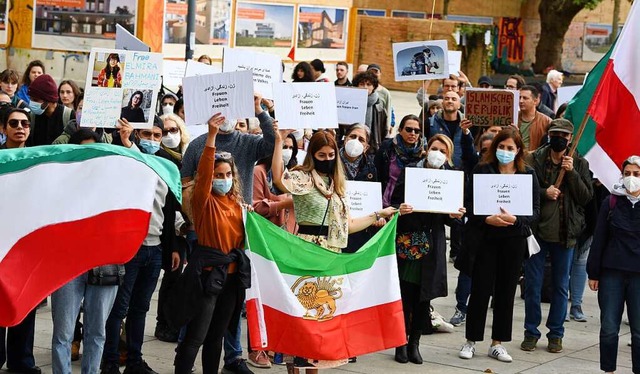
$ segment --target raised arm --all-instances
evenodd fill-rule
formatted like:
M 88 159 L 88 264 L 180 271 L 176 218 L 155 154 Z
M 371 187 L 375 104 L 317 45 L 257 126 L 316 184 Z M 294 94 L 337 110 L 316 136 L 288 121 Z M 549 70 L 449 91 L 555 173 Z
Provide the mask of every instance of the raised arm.
M 191 198 L 191 202 L 194 214 L 194 218 L 200 216 L 199 212 L 204 205 L 210 193 L 214 175 L 215 151 L 215 141 L 220 125 L 226 120 L 220 113 L 216 113 L 208 122 L 208 133 L 205 145 L 198 167 L 193 194 Z

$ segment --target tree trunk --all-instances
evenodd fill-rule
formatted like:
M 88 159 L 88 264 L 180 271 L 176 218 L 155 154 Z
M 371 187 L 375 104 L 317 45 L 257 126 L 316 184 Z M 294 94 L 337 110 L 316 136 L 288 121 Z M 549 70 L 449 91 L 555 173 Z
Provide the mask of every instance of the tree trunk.
M 448 12 L 450 0 L 444 0 L 443 3 L 443 15 L 442 13 L 443 19 L 446 19 L 446 17 L 448 14 Z M 435 1 L 437 0 L 432 0 Z
M 483 69 L 485 62 L 486 55 L 485 54 L 486 47 L 484 43 L 484 33 L 467 34 L 467 42 L 465 50 L 466 54 L 465 58 L 462 60 L 465 62 L 464 71 L 471 83 L 475 86 L 476 82 L 478 81 L 479 77 L 483 75 Z
M 619 24 L 620 8 L 620 4 L 621 0 L 614 0 L 613 18 L 612 21 L 612 32 L 610 36 L 610 40 L 612 44 L 615 40 L 618 34 Z
M 583 9 L 585 5 L 578 5 L 575 0 L 542 0 L 538 9 L 540 17 L 541 27 L 540 38 L 535 52 L 536 59 L 533 68 L 536 73 L 543 73 L 548 67 L 552 67 L 557 70 L 562 70 L 562 57 L 564 37 L 573 19 L 579 11 Z

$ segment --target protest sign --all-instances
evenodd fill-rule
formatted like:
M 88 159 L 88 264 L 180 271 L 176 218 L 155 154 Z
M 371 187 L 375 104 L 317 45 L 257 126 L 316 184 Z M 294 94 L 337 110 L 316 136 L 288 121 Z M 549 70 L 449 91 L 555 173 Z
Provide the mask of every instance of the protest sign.
M 326 128 L 338 128 L 338 121 L 336 103 L 336 91 L 333 83 L 322 83 L 314 82 L 312 83 L 273 83 L 274 100 L 275 101 L 279 129 L 302 129 L 309 128 L 313 129 Z
M 574 97 L 583 86 L 581 85 L 573 85 L 575 86 L 571 86 L 559 87 L 557 91 L 557 100 L 558 106 L 563 105 L 561 104 L 568 103 Z
M 183 94 L 185 106 L 185 121 L 187 125 L 193 125 L 206 124 L 213 114 L 220 113 L 230 121 L 234 121 L 240 118 L 255 117 L 255 112 L 253 96 L 254 92 L 252 75 L 250 71 L 233 72 L 189 77 L 183 78 Z
M 126 29 L 119 24 L 116 24 L 116 43 L 115 48 L 120 50 L 124 50 L 146 52 L 150 52 L 150 47 L 133 35 Z
M 392 43 L 396 81 L 405 81 L 426 80 L 441 79 L 449 77 L 448 53 L 447 40 L 436 40 L 434 41 L 406 42 L 402 43 Z
M 206 64 L 191 60 L 187 60 L 186 65 L 185 73 L 184 77 L 190 77 L 197 76 L 214 74 L 221 73 L 221 69 L 215 66 Z
M 463 197 L 464 195 L 464 173 L 461 171 L 436 169 L 422 168 L 408 168 L 405 169 L 405 202 L 413 207 L 414 211 L 457 214 L 464 205 Z
M 449 73 L 452 74 L 459 75 L 461 68 L 462 51 L 448 51 L 448 59 Z
M 255 52 L 248 50 L 224 47 L 222 68 L 223 72 L 227 72 L 247 70 L 252 71 L 255 90 L 261 93 L 263 97 L 273 99 L 272 84 L 282 82 L 282 61 L 280 57 L 273 54 Z
M 158 53 L 94 48 L 90 54 L 84 95 L 83 113 L 81 127 L 115 127 L 119 118 L 127 119 L 134 128 L 152 128 L 158 94 L 161 85 L 162 55 Z
M 478 126 L 507 126 L 513 123 L 517 123 L 519 104 L 519 92 L 515 90 L 493 89 L 471 88 L 466 89 L 465 117 L 472 121 L 473 125 Z
M 366 116 L 368 92 L 366 89 L 362 89 L 350 87 L 343 87 L 335 86 L 336 93 L 337 115 L 339 124 L 365 123 Z
M 474 211 L 473 214 L 478 215 L 491 215 L 500 213 L 500 208 L 504 209 L 513 215 L 530 216 L 533 214 L 532 179 L 532 175 L 504 174 L 473 174 Z
M 382 198 L 381 183 L 375 182 L 353 181 L 350 180 L 346 182 L 346 194 L 349 198 L 347 200 L 349 204 L 351 217 L 359 217 L 376 212 L 382 209 Z
M 186 71 L 186 61 L 164 60 L 163 63 L 163 82 L 166 86 L 170 86 L 175 87 L 182 85 L 182 80 L 185 75 Z

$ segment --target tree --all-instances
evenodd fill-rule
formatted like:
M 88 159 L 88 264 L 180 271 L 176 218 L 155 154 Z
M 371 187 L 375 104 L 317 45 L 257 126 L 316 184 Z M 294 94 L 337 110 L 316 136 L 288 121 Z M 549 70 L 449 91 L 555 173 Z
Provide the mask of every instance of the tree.
M 617 37 L 619 25 L 620 7 L 620 0 L 614 0 L 613 18 L 612 23 L 612 31 L 610 37 L 611 42 L 613 43 Z
M 583 9 L 593 9 L 603 0 L 541 0 L 538 10 L 540 16 L 541 28 L 540 38 L 536 50 L 536 58 L 533 68 L 535 72 L 539 73 L 551 66 L 558 70 L 562 70 L 562 56 L 564 37 L 574 17 Z

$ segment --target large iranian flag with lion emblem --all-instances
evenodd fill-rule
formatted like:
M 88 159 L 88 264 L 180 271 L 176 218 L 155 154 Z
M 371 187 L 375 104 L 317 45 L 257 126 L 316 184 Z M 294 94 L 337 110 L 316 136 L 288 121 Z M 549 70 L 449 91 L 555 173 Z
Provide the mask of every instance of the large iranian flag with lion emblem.
M 248 244 L 252 267 L 252 286 L 247 293 L 247 313 L 252 349 L 267 350 L 319 360 L 340 360 L 406 344 L 406 339 L 395 252 L 395 235 L 397 218 L 393 219 L 355 254 L 344 254 L 331 252 L 288 233 L 255 213 L 248 213 L 246 227 Z

